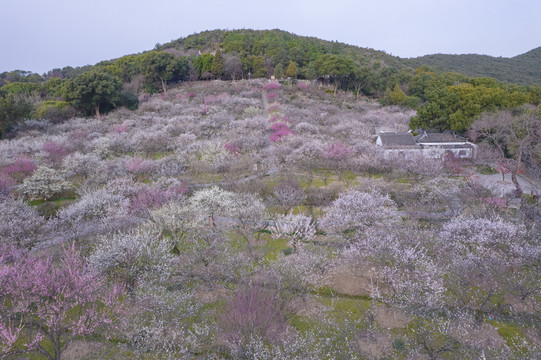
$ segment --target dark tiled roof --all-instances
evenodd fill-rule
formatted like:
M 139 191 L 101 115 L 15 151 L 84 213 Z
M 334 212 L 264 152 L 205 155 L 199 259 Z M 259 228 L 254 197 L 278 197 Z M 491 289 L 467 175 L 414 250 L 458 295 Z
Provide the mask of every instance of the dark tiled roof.
M 416 137 L 417 143 L 435 143 L 456 142 L 466 142 L 466 139 L 455 135 L 450 133 L 425 133 L 427 134 L 422 134 Z
M 416 145 L 415 139 L 411 133 L 380 133 L 379 136 L 381 139 L 383 147 L 392 146 L 396 146 L 398 145 L 403 146 Z

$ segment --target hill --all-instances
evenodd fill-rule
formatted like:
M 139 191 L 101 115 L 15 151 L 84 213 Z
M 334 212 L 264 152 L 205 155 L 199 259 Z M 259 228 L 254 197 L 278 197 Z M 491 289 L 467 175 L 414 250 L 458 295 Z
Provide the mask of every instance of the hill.
M 350 45 L 343 43 L 323 40 L 313 37 L 301 36 L 277 29 L 269 30 L 257 30 L 243 29 L 241 30 L 219 30 L 205 31 L 158 46 L 157 50 L 169 50 L 174 49 L 181 52 L 178 54 L 187 55 L 208 52 L 214 52 L 219 46 L 225 53 L 230 52 L 252 56 L 263 56 L 271 60 L 275 66 L 280 63 L 287 66 L 292 60 L 302 67 L 324 54 L 331 54 L 348 56 L 360 65 L 372 65 L 377 62 L 386 65 L 401 68 L 405 67 L 400 58 L 390 55 L 382 51 Z
M 500 81 L 522 85 L 541 85 L 541 46 L 526 53 L 511 58 L 495 57 L 484 55 L 471 54 L 457 55 L 438 54 L 428 55 L 411 59 L 403 59 L 404 64 L 415 68 L 424 65 L 431 67 L 438 71 L 443 71 L 458 72 L 469 76 L 484 77 L 490 77 Z

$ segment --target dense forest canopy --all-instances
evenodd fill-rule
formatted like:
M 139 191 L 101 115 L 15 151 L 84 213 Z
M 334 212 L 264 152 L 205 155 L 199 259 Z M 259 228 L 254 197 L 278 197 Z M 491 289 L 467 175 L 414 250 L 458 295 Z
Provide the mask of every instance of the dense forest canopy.
M 439 71 L 449 71 L 462 73 L 469 76 L 490 77 L 506 83 L 513 83 L 523 85 L 541 85 L 541 46 L 526 53 L 511 58 L 495 57 L 474 54 L 456 55 L 437 54 L 424 56 L 411 59 L 404 59 L 404 63 L 412 67 L 429 66 Z

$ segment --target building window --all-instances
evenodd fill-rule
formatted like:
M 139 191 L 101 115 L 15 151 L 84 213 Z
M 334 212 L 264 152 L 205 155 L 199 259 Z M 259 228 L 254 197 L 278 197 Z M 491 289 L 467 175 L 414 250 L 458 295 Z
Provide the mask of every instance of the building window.
M 467 155 L 467 150 L 459 150 L 459 157 L 466 157 Z

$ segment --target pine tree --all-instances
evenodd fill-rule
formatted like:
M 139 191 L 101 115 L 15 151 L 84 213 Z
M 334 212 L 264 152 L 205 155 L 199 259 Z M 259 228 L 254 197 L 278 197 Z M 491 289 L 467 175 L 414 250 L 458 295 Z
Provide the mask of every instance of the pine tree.
M 284 69 L 282 64 L 280 63 L 276 65 L 274 69 L 274 75 L 276 79 L 280 79 L 284 77 Z
M 224 74 L 224 61 L 220 50 L 218 49 L 215 54 L 214 57 L 211 69 L 212 74 L 216 76 L 217 78 L 221 78 Z
M 290 61 L 290 63 L 287 68 L 286 71 L 286 77 L 295 78 L 297 78 L 298 72 L 298 71 L 297 67 L 293 61 Z

